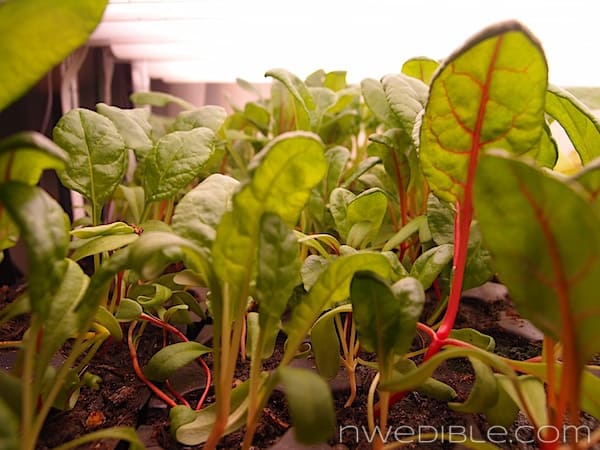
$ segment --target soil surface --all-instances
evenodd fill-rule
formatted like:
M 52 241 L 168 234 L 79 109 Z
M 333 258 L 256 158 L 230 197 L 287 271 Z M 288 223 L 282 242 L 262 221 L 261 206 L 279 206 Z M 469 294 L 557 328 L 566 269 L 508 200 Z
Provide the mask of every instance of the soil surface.
M 52 411 L 41 435 L 38 449 L 49 449 L 86 433 L 111 426 L 124 425 L 135 427 L 148 449 L 183 450 L 203 447 L 186 447 L 176 442 L 169 433 L 168 409 L 134 374 L 126 342 L 107 342 L 88 366 L 88 371 L 102 378 L 99 389 L 82 388 L 76 407 L 68 411 Z M 278 391 L 274 392 L 265 410 L 254 440 L 255 449 L 320 449 L 369 449 L 372 438 L 368 433 L 366 407 L 367 391 L 374 374 L 374 370 L 360 365 L 356 371 L 359 382 L 357 396 L 352 406 L 343 407 L 349 395 L 343 372 L 332 384 L 337 420 L 337 431 L 329 443 L 318 446 L 304 447 L 290 441 L 291 425 L 284 394 Z M 428 433 L 455 431 L 458 442 L 463 434 L 478 440 L 489 436 L 489 427 L 483 415 L 458 413 L 443 403 L 413 391 L 391 407 L 389 418 L 389 442 L 420 432 Z M 458 328 L 473 327 L 495 339 L 496 353 L 515 359 L 527 359 L 541 354 L 541 342 L 531 338 L 531 330 L 515 331 L 514 323 L 507 325 L 507 317 L 519 319 L 508 296 L 501 295 L 485 300 L 466 295 L 463 299 L 456 324 Z M 467 398 L 474 379 L 471 367 L 467 360 L 454 360 L 443 364 L 433 376 L 455 388 L 461 402 Z M 536 449 L 527 422 L 520 415 L 503 441 L 497 446 L 507 449 Z M 142 367 L 163 344 L 163 332 L 149 325 L 139 345 L 138 356 Z M 20 317 L 5 324 L 0 331 L 0 340 L 18 340 L 27 327 L 27 318 Z M 200 365 L 193 363 L 188 369 L 197 386 L 185 390 L 188 401 L 195 402 L 201 393 L 204 379 Z M 460 443 L 423 442 L 402 448 L 461 449 Z M 221 449 L 238 449 L 243 436 L 243 429 L 221 439 Z M 127 445 L 114 441 L 104 441 L 84 447 L 91 449 L 125 449 Z M 0 290 L 0 308 L 13 299 L 20 291 L 3 286 Z M 265 369 L 275 368 L 280 358 L 284 340 L 282 335 L 272 358 L 265 362 Z M 246 378 L 249 368 L 248 361 L 239 361 L 236 377 L 240 382 Z M 0 359 L 6 367 L 12 356 L 2 349 Z M 583 415 L 584 423 L 592 428 L 598 425 L 596 421 Z M 428 303 L 425 314 L 429 314 L 436 305 Z M 305 366 L 313 366 L 310 360 L 298 363 Z M 213 401 L 212 392 L 208 392 L 207 404 Z M 360 354 L 366 360 L 373 359 L 373 355 Z M 205 360 L 209 366 L 213 364 L 208 354 Z M 199 335 L 210 336 L 205 328 Z M 415 347 L 422 345 L 417 338 Z M 285 434 L 284 442 L 277 445 Z

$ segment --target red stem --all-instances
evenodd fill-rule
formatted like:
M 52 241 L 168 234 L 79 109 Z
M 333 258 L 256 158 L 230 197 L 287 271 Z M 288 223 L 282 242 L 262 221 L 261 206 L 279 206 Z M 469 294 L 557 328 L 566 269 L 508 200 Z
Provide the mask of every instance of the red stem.
M 188 401 L 183 397 L 183 395 L 173 388 L 172 384 L 169 380 L 165 380 L 165 384 L 169 392 L 178 400 L 184 405 L 188 407 L 188 408 L 192 408 L 191 407 Z
M 206 363 L 202 358 L 198 358 L 198 360 L 203 367 L 205 371 L 206 377 L 205 389 L 196 406 L 196 410 L 200 410 L 202 407 L 208 395 L 212 381 L 212 375 L 210 369 Z

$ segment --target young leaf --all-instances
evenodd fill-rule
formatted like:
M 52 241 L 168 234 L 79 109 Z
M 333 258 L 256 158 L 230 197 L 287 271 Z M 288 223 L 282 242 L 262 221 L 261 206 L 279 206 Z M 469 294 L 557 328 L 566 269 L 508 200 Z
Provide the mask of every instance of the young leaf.
M 449 264 L 452 259 L 454 246 L 451 244 L 443 244 L 432 248 L 424 252 L 416 259 L 410 271 L 410 276 L 419 280 L 425 290 L 430 288 L 433 283 L 445 267 Z
M 482 159 L 477 176 L 475 198 L 479 224 L 486 243 L 492 253 L 494 268 L 508 288 L 520 313 L 546 334 L 564 345 L 565 365 L 570 358 L 571 369 L 579 371 L 594 354 L 600 351 L 600 336 L 597 324 L 600 314 L 594 306 L 594 299 L 589 295 L 600 277 L 600 261 L 597 256 L 597 250 L 600 246 L 600 219 L 595 210 L 590 208 L 586 198 L 566 183 L 526 163 L 497 152 Z
M 295 75 L 284 69 L 272 69 L 265 73 L 265 77 L 271 77 L 280 82 L 291 96 L 295 105 L 294 109 L 296 130 L 316 131 L 317 119 L 315 113 L 316 105 L 313 96 L 304 82 Z
M 29 268 L 29 285 L 31 308 L 33 312 L 45 317 L 54 294 L 60 286 L 67 268 L 66 257 L 69 239 L 68 230 L 68 218 L 58 203 L 44 191 L 35 186 L 31 186 L 18 182 L 8 182 L 0 185 L 0 202 L 20 230 L 26 246 Z
M 391 274 L 390 263 L 383 254 L 366 252 L 342 256 L 332 261 L 322 273 L 305 298 L 296 307 L 292 312 L 292 316 L 284 328 L 288 336 L 288 343 L 284 358 L 285 362 L 291 360 L 302 341 L 316 320 L 323 311 L 348 298 L 351 280 L 355 272 L 362 270 L 368 270 L 385 279 L 389 279 Z
M 189 342 L 182 342 L 166 346 L 153 355 L 144 370 L 144 374 L 150 379 L 156 381 L 164 381 L 170 377 L 174 372 L 205 354 L 213 350 L 197 342 L 191 341 Z
M 76 261 L 92 255 L 115 250 L 128 245 L 138 239 L 138 235 L 133 232 L 129 234 L 122 234 L 102 236 L 85 240 L 84 242 L 74 241 L 78 244 L 70 256 L 70 258 Z
M 368 78 L 361 82 L 361 90 L 365 103 L 379 121 L 384 123 L 391 128 L 401 128 L 403 125 L 392 109 L 387 100 L 386 94 L 380 81 Z
M 380 366 L 389 363 L 392 354 L 402 355 L 408 351 L 416 333 L 416 324 L 421 313 L 425 299 L 423 288 L 417 280 L 410 277 L 404 278 L 390 287 L 385 281 L 369 272 L 358 272 L 353 276 L 350 288 L 350 293 L 353 309 L 353 319 L 356 324 L 359 339 L 362 347 L 367 351 L 376 352 Z
M 346 224 L 348 228 L 347 243 L 350 246 L 356 248 L 363 248 L 375 238 L 380 228 L 387 210 L 388 203 L 387 198 L 384 192 L 377 188 L 372 188 L 362 192 L 357 196 L 351 200 L 347 207 L 346 214 Z
M 313 372 L 307 370 L 288 367 L 280 367 L 276 372 L 284 388 L 290 414 L 295 431 L 296 440 L 302 444 L 309 445 L 325 442 L 332 437 L 335 429 L 336 421 L 331 392 L 326 382 Z
M 160 139 L 148 154 L 144 161 L 144 172 L 143 185 L 146 195 L 146 203 L 171 198 L 194 179 L 202 169 L 204 165 L 214 151 L 215 137 L 214 132 L 208 128 L 203 127 L 193 129 L 189 131 L 178 131 L 170 133 Z
M 475 329 L 469 328 L 463 328 L 459 329 L 453 329 L 449 336 L 454 339 L 469 343 L 489 352 L 493 352 L 495 348 L 495 341 L 493 337 L 483 334 L 479 331 Z
M 496 378 L 501 387 L 518 406 L 521 411 L 531 413 L 533 417 L 528 417 L 531 422 L 537 427 L 541 427 L 548 424 L 548 420 L 546 400 L 546 393 L 544 384 L 537 378 L 529 375 L 525 375 L 517 378 L 517 382 L 519 385 L 522 396 L 518 393 L 512 381 L 506 377 L 500 376 Z
M 300 264 L 298 240 L 295 235 L 282 221 L 276 214 L 266 212 L 261 219 L 258 249 L 258 266 L 256 282 L 256 299 L 259 305 L 259 321 L 261 336 L 265 343 L 273 342 L 279 331 L 278 326 L 294 287 L 300 283 Z M 265 353 L 263 349 L 259 349 L 261 355 Z
M 405 74 L 411 76 L 420 80 L 428 86 L 435 72 L 439 66 L 439 62 L 429 58 L 423 57 L 416 57 L 408 60 L 403 64 L 401 71 Z
M 584 165 L 600 155 L 600 123 L 593 113 L 582 103 L 577 100 L 574 96 L 566 91 L 555 86 L 548 86 L 546 97 L 546 112 L 551 116 L 558 121 L 569 137 L 581 159 L 581 161 Z
M 136 320 L 140 317 L 143 312 L 141 305 L 137 302 L 133 300 L 127 298 L 123 298 L 120 303 L 115 316 L 117 320 L 126 322 Z
M 68 112 L 59 120 L 53 131 L 53 140 L 66 151 L 69 157 L 65 170 L 57 172 L 65 187 L 77 191 L 90 200 L 92 204 L 94 225 L 99 223 L 101 210 L 104 204 L 110 197 L 124 176 L 127 166 L 127 153 L 123 139 L 112 122 L 107 118 L 93 111 L 78 108 Z
M 509 381 L 505 375 L 501 374 L 494 374 L 498 393 L 498 397 L 495 404 L 485 410 L 485 415 L 487 420 L 490 425 L 496 425 L 508 428 L 513 424 L 519 411 L 519 407 L 511 397 L 504 387 Z M 500 380 L 506 380 L 506 382 L 500 382 Z
M 416 119 L 423 109 L 427 100 L 428 94 L 427 86 L 421 81 L 412 77 L 402 74 L 386 75 L 382 78 L 381 83 L 388 103 L 391 109 L 398 119 L 401 127 L 407 136 L 412 136 Z
M 149 110 L 140 108 L 134 109 L 123 109 L 102 103 L 96 105 L 97 112 L 111 120 L 122 137 L 127 148 L 134 151 L 138 159 L 142 160 L 154 145 L 150 137 L 152 133 L 152 127 L 149 121 L 150 114 Z
M 319 374 L 325 378 L 330 379 L 334 378 L 338 374 L 340 367 L 340 343 L 334 323 L 334 316 L 343 312 L 352 312 L 352 305 L 342 305 L 327 312 L 320 317 L 311 328 L 310 333 L 311 344 L 315 359 L 316 366 Z
M 142 106 L 147 105 L 160 107 L 164 107 L 171 103 L 175 104 L 185 110 L 192 110 L 196 109 L 196 106 L 178 97 L 166 93 L 158 92 L 146 92 L 138 91 L 131 94 L 130 99 L 135 106 Z
M 256 255 L 256 243 L 259 235 L 260 219 L 265 212 L 276 213 L 289 226 L 294 226 L 312 190 L 321 181 L 326 169 L 322 143 L 318 137 L 311 133 L 295 132 L 282 135 L 275 139 L 259 154 L 254 162 L 255 169 L 252 174 L 252 178 L 233 198 L 233 210 L 224 214 L 217 229 L 217 235 L 212 248 L 212 252 L 215 272 L 222 284 L 228 283 L 233 304 L 230 311 L 237 311 L 242 303 L 247 302 L 247 294 L 241 293 L 247 288 Z M 219 305 L 218 301 L 212 305 Z
M 211 129 L 216 135 L 226 119 L 227 113 L 223 107 L 210 105 L 207 105 L 197 109 L 189 111 L 183 111 L 178 114 L 170 129 L 174 131 L 188 131 L 195 128 L 204 127 Z
M 480 413 L 495 405 L 498 399 L 498 390 L 496 386 L 496 379 L 492 370 L 488 365 L 476 358 L 468 358 L 471 364 L 475 373 L 475 381 L 470 391 L 467 399 L 463 402 L 452 402 L 447 404 L 453 410 L 465 413 Z
M 0 75 L 0 111 L 27 92 L 46 73 L 84 43 L 100 21 L 108 0 L 66 0 L 56 4 L 41 0 L 27 0 L 29 1 L 2 2 L 0 14 L 0 35 L 2 39 L 0 46 L 0 59 L 5 68 Z M 29 43 L 25 47 L 24 42 Z
M 203 248 L 210 249 L 216 235 L 216 229 L 224 213 L 231 208 L 231 198 L 239 185 L 238 181 L 231 177 L 219 174 L 212 174 L 185 195 L 178 203 L 175 209 L 172 221 L 172 225 L 174 232 L 196 243 Z

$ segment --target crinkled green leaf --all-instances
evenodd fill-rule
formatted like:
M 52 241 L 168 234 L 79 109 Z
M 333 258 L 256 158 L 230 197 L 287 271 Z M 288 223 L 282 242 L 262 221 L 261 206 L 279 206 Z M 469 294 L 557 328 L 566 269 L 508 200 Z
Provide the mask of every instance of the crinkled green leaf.
M 475 358 L 468 358 L 471 364 L 475 373 L 475 381 L 471 387 L 468 398 L 463 402 L 452 402 L 447 405 L 453 410 L 465 413 L 480 413 L 495 405 L 498 399 L 498 390 L 496 386 L 496 381 L 492 369 L 486 364 Z
M 215 140 L 214 132 L 208 128 L 204 127 L 185 131 L 178 131 L 170 133 L 160 139 L 144 159 L 144 172 L 143 185 L 146 195 L 146 202 L 156 201 L 172 197 L 176 194 L 195 178 L 203 168 L 214 150 Z
M 124 141 L 114 124 L 107 118 L 93 111 L 77 108 L 66 113 L 58 122 L 53 131 L 53 140 L 66 151 L 69 157 L 65 169 L 57 172 L 64 186 L 80 193 L 91 201 L 94 209 L 94 221 L 99 222 L 101 208 L 110 197 L 123 178 L 127 167 L 128 157 Z
M 315 373 L 307 370 L 288 367 L 280 367 L 277 372 L 278 377 L 283 385 L 297 442 L 307 445 L 325 442 L 333 436 L 335 430 L 336 422 L 333 400 L 330 389 L 327 383 Z
M 547 90 L 545 107 L 548 114 L 558 121 L 569 137 L 581 159 L 582 163 L 586 164 L 600 155 L 600 122 L 592 112 L 587 107 L 568 92 L 558 87 L 550 85 Z
M 152 127 L 149 121 L 150 111 L 142 108 L 128 109 L 122 109 L 115 106 L 111 106 L 100 102 L 96 107 L 97 112 L 111 120 L 122 137 L 127 148 L 133 150 L 139 159 L 143 159 L 152 148 L 153 144 L 151 137 L 152 133 Z
M 51 69 L 84 43 L 100 21 L 108 0 L 66 0 L 59 3 L 48 2 L 44 0 L 7 1 L 0 4 L 0 59 L 3 65 L 3 69 L 0 75 L 0 111 L 20 97 Z
M 386 95 L 381 82 L 373 79 L 368 78 L 361 81 L 361 91 L 366 104 L 368 107 L 379 121 L 384 123 L 390 127 L 401 127 L 402 125 L 399 119 L 393 111 L 387 100 Z
M 337 303 L 347 299 L 349 295 L 350 283 L 355 272 L 368 270 L 385 279 L 389 279 L 391 274 L 390 264 L 386 257 L 378 253 L 365 252 L 342 256 L 332 261 L 321 274 L 304 299 L 295 307 L 289 320 L 284 328 L 288 336 L 288 344 L 284 359 L 291 359 L 304 338 L 308 333 L 311 327 L 323 311 L 332 307 Z
M 367 351 L 376 352 L 380 367 L 390 363 L 390 358 L 392 354 L 402 355 L 408 351 L 416 333 L 416 325 L 424 305 L 425 297 L 423 287 L 416 278 L 407 277 L 400 280 L 391 286 L 386 281 L 371 273 L 362 271 L 354 274 L 350 287 L 350 293 L 353 309 L 353 317 L 361 346 Z
M 138 91 L 131 94 L 130 99 L 135 106 L 142 106 L 147 105 L 161 107 L 165 107 L 171 103 L 176 105 L 185 110 L 192 110 L 196 109 L 196 106 L 180 98 L 173 95 L 161 92 L 148 92 Z
M 387 101 L 391 109 L 398 119 L 400 126 L 408 136 L 412 136 L 413 130 L 417 116 L 421 113 L 427 100 L 428 94 L 427 86 L 420 80 L 404 74 L 395 74 L 387 75 L 382 78 L 381 82 L 385 95 Z
M 224 213 L 231 208 L 231 200 L 234 193 L 238 188 L 240 182 L 228 176 L 219 174 L 212 174 L 185 195 L 177 204 L 172 221 L 173 230 L 178 234 L 195 242 L 201 247 L 209 249 L 215 239 L 217 227 Z
M 401 71 L 405 74 L 418 79 L 428 85 L 440 64 L 438 61 L 424 57 L 416 57 L 408 60 L 403 64 Z
M 410 271 L 410 275 L 420 281 L 424 289 L 429 289 L 445 267 L 452 261 L 454 246 L 451 244 L 442 244 L 426 251 L 417 258 L 413 264 Z
M 298 241 L 295 235 L 283 222 L 280 217 L 272 213 L 266 212 L 261 219 L 258 249 L 258 258 L 255 299 L 259 305 L 259 321 L 261 337 L 266 343 L 274 341 L 279 331 L 279 324 L 293 290 L 300 281 L 300 270 L 301 266 Z M 268 353 L 259 348 L 261 355 Z
M 195 360 L 201 356 L 212 351 L 210 348 L 197 342 L 190 341 L 188 342 L 181 342 L 169 345 L 163 348 L 154 354 L 144 369 L 144 374 L 150 379 L 154 381 L 164 381 L 170 377 L 173 373 Z
M 216 134 L 224 123 L 227 116 L 225 109 L 223 107 L 211 105 L 207 105 L 200 108 L 189 111 L 181 111 L 176 117 L 171 127 L 172 131 L 188 131 L 195 128 L 204 127 L 211 129 Z
M 309 255 L 304 261 L 301 268 L 301 276 L 304 288 L 308 292 L 311 288 L 317 281 L 320 276 L 326 269 L 330 262 L 330 259 L 324 257 L 319 255 Z
M 342 239 L 346 241 L 350 226 L 347 217 L 347 212 L 348 206 L 353 199 L 357 196 L 349 190 L 344 188 L 335 188 L 331 193 L 329 200 L 329 209 L 336 225 L 336 229 Z
M 326 163 L 323 154 L 323 146 L 319 138 L 312 133 L 294 132 L 280 136 L 272 141 L 257 157 L 253 163 L 252 178 L 233 198 L 233 210 L 224 214 L 217 228 L 217 235 L 212 248 L 215 273 L 223 286 L 227 283 L 232 304 L 229 311 L 237 311 L 242 303 L 246 303 L 248 293 L 243 294 L 248 287 L 255 260 L 261 217 L 266 212 L 276 213 L 289 226 L 295 225 L 312 189 L 318 184 L 325 173 Z M 217 300 L 212 306 L 219 305 Z
M 563 343 L 565 355 L 569 352 L 578 370 L 600 350 L 600 338 L 598 324 L 600 313 L 595 306 L 595 299 L 590 294 L 600 278 L 600 263 L 597 250 L 600 246 L 600 218 L 581 191 L 537 168 L 499 152 L 483 157 L 478 170 L 475 191 L 475 204 L 481 232 L 492 255 L 494 268 L 509 290 L 519 312 L 547 335 Z
M 524 153 L 538 144 L 544 125 L 544 102 L 547 83 L 547 64 L 539 43 L 519 22 L 505 22 L 486 29 L 472 38 L 444 62 L 433 79 L 420 130 L 420 160 L 432 191 L 439 197 L 450 202 L 465 202 L 465 192 L 472 184 L 480 151 L 487 148 L 503 148 L 514 153 Z
M 29 267 L 29 286 L 31 307 L 32 311 L 44 317 L 48 310 L 53 296 L 61 284 L 67 265 L 65 259 L 67 252 L 69 240 L 68 231 L 69 227 L 68 218 L 58 203 L 44 191 L 39 188 L 18 182 L 8 182 L 0 185 L 0 203 L 10 216 L 20 231 L 26 247 Z

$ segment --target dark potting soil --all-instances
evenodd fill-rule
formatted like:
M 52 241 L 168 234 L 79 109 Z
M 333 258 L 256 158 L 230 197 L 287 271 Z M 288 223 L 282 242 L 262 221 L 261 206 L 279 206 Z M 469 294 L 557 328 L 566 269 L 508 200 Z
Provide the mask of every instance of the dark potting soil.
M 120 425 L 135 427 L 148 449 L 180 450 L 202 448 L 202 446 L 187 447 L 177 443 L 169 433 L 168 410 L 134 374 L 126 342 L 107 342 L 88 366 L 88 371 L 103 378 L 98 390 L 82 388 L 77 404 L 71 411 L 52 411 L 43 429 L 38 445 L 38 449 L 48 449 L 95 430 Z M 489 438 L 489 427 L 483 415 L 458 413 L 450 409 L 446 404 L 413 391 L 391 407 L 388 422 L 388 441 L 392 442 L 412 434 L 450 432 L 456 436 L 455 443 L 423 442 L 403 448 L 451 449 L 460 447 L 461 436 L 469 436 L 475 439 Z M 472 327 L 495 338 L 497 353 L 515 359 L 526 359 L 540 354 L 542 344 L 514 333 L 499 325 L 497 318 L 501 311 L 516 314 L 509 298 L 488 302 L 466 297 L 461 305 L 456 327 Z M 337 422 L 336 433 L 327 445 L 301 448 L 369 449 L 373 438 L 368 431 L 366 406 L 367 392 L 375 371 L 360 365 L 357 370 L 359 384 L 356 399 L 351 407 L 343 407 L 349 394 L 347 389 L 337 387 L 333 390 Z M 275 390 L 266 407 L 254 440 L 255 449 L 266 449 L 276 445 L 283 435 L 290 431 L 291 425 L 284 394 Z M 468 396 L 474 377 L 468 361 L 459 359 L 443 363 L 433 376 L 452 386 L 459 396 L 458 401 L 464 401 Z M 523 415 L 519 417 L 504 439 L 495 434 L 498 447 L 506 449 L 537 449 Z M 162 345 L 163 335 L 161 330 L 148 325 L 138 349 L 138 356 L 142 367 Z M 18 340 L 27 327 L 27 318 L 19 317 L 2 326 L 0 340 Z M 219 448 L 230 449 L 239 448 L 244 433 L 243 429 L 222 438 Z M 103 441 L 80 448 L 97 449 L 125 449 L 127 445 L 114 441 Z M 19 291 L 3 286 L 0 290 L 0 308 L 12 300 Z M 282 335 L 272 359 L 265 362 L 265 370 L 274 368 L 281 357 L 284 339 Z M 246 379 L 249 369 L 248 361 L 240 361 L 236 374 L 237 382 Z M 186 396 L 191 403 L 199 398 L 201 385 Z M 599 423 L 583 414 L 583 423 L 594 429 Z M 210 391 L 207 404 L 214 400 Z M 211 366 L 211 357 L 207 354 L 206 361 Z M 360 355 L 365 359 L 372 359 L 372 355 Z M 5 351 L 0 351 L 0 359 L 4 356 Z M 429 304 L 428 312 L 435 306 Z M 200 365 L 196 369 L 201 374 Z M 280 446 L 278 450 L 289 448 Z

